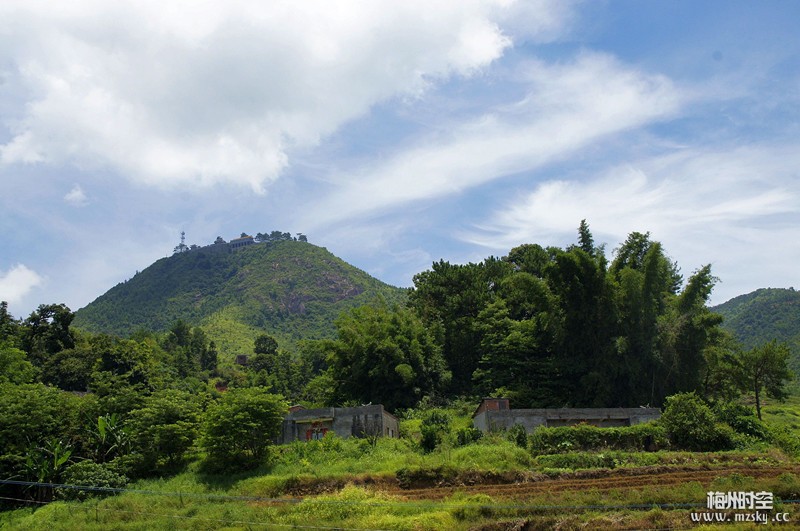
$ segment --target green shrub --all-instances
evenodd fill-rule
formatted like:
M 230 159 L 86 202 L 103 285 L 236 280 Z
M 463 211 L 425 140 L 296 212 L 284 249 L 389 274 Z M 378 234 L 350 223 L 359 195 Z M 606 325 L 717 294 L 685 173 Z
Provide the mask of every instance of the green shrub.
M 476 443 L 456 448 L 448 453 L 448 464 L 462 470 L 483 471 L 502 472 L 529 468 L 533 463 L 532 457 L 526 449 L 521 448 L 514 443 L 495 436 L 486 436 Z
M 792 430 L 784 426 L 769 426 L 768 431 L 768 437 L 771 442 L 788 454 L 796 457 L 800 457 L 800 441 L 792 431 Z
M 426 452 L 432 452 L 441 441 L 441 431 L 435 426 L 427 425 L 423 424 L 421 430 L 420 447 Z
M 143 455 L 139 453 L 133 453 L 117 457 L 107 463 L 103 463 L 109 470 L 123 476 L 134 478 L 142 474 L 142 470 L 146 467 L 145 463 L 145 459 Z
M 91 489 L 58 489 L 56 494 L 58 498 L 69 500 L 84 500 L 90 497 L 98 496 L 107 496 L 114 492 L 92 489 L 119 489 L 124 488 L 128 481 L 126 477 L 113 471 L 106 466 L 89 460 L 85 460 L 71 465 L 64 470 L 63 478 L 64 484 L 86 487 L 91 487 Z
M 601 449 L 608 446 L 607 439 L 611 432 L 591 425 L 582 424 L 574 426 L 549 428 L 539 426 L 530 437 L 531 449 L 536 453 L 561 453 L 579 450 Z
M 534 455 L 608 449 L 641 451 L 666 448 L 669 444 L 665 429 L 657 423 L 651 422 L 628 427 L 602 428 L 590 425 L 582 424 L 566 427 L 538 427 L 529 437 L 530 448 Z
M 157 392 L 146 398 L 143 407 L 130 413 L 129 429 L 135 452 L 142 455 L 140 475 L 147 475 L 167 471 L 174 471 L 182 462 L 185 455 L 194 443 L 198 431 L 201 406 L 195 395 L 182 391 L 168 389 Z
M 319 442 L 323 452 L 330 453 L 339 453 L 342 449 L 342 440 L 336 433 L 332 431 L 328 431 Z M 356 441 L 356 445 L 360 442 L 367 442 L 362 440 Z
M 760 440 L 766 440 L 769 436 L 769 432 L 764 422 L 758 419 L 754 411 L 750 408 L 741 404 L 730 402 L 719 402 L 714 405 L 712 410 L 716 419 L 729 425 L 736 433 L 753 437 Z
M 69 441 L 76 432 L 74 428 L 74 416 L 78 411 L 72 396 L 55 388 L 39 384 L 12 385 L 0 383 L 0 478 L 18 477 L 25 474 L 26 460 L 34 449 L 44 446 L 48 441 L 55 440 Z M 44 479 L 51 480 L 56 478 L 49 477 Z
M 779 476 L 775 485 L 771 490 L 783 500 L 795 500 L 800 498 L 800 479 L 795 475 L 791 473 L 784 473 Z
M 524 426 L 519 424 L 515 424 L 508 429 L 506 436 L 509 441 L 514 442 L 518 446 L 522 448 L 527 448 L 527 432 Z
M 438 410 L 430 410 L 423 418 L 423 423 L 425 424 L 438 425 L 442 427 L 448 427 L 451 420 L 449 415 L 445 412 Z
M 667 431 L 671 442 L 676 446 L 683 449 L 694 451 L 712 451 L 732 449 L 735 445 L 736 438 L 734 430 L 725 423 L 718 422 L 710 407 L 694 393 L 682 393 L 667 397 L 665 410 L 660 421 Z
M 420 445 L 423 450 L 427 452 L 433 451 L 441 442 L 449 430 L 450 422 L 450 417 L 446 414 L 437 410 L 432 410 L 426 414 L 421 425 L 421 436 Z
M 464 446 L 476 442 L 481 439 L 483 435 L 482 431 L 474 427 L 468 427 L 459 429 L 456 433 L 456 446 Z
M 535 468 L 543 472 L 550 470 L 557 470 L 561 471 L 598 468 L 611 469 L 628 466 L 638 467 L 658 465 L 669 461 L 665 453 L 630 451 L 620 451 L 612 450 L 599 453 L 593 452 L 576 452 L 557 454 L 540 455 L 534 458 Z
M 211 405 L 206 413 L 202 443 L 208 453 L 205 465 L 208 470 L 215 471 L 244 470 L 256 467 L 261 464 L 269 454 L 268 446 L 279 434 L 287 406 L 281 396 L 268 393 L 265 388 L 244 388 L 228 390 L 217 403 Z

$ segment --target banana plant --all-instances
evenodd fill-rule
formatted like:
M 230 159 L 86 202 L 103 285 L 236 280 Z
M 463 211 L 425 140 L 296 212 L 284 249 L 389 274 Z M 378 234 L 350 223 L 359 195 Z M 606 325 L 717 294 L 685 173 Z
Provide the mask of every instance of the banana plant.
M 47 439 L 44 444 L 31 447 L 27 453 L 25 466 L 28 477 L 40 485 L 34 485 L 35 499 L 39 501 L 50 501 L 53 496 L 53 487 L 41 484 L 48 483 L 55 483 L 60 480 L 61 474 L 68 464 L 74 450 L 69 443 L 64 443 L 61 439 Z
M 99 463 L 107 462 L 119 456 L 129 453 L 130 449 L 130 437 L 128 431 L 116 413 L 99 416 L 94 424 L 92 436 L 94 443 L 94 451 L 95 461 Z

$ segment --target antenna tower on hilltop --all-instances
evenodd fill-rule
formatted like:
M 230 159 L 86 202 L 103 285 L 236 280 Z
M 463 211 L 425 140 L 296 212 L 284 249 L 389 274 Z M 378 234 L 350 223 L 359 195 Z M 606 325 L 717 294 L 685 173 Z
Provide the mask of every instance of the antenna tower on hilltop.
M 173 253 L 180 253 L 185 252 L 189 250 L 185 243 L 185 231 L 181 231 L 181 240 L 179 245 L 174 248 Z

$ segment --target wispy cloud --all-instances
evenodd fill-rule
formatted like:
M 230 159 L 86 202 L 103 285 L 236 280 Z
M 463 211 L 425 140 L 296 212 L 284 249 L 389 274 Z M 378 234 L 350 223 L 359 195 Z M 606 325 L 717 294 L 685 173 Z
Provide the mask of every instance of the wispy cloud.
M 607 54 L 584 52 L 569 63 L 555 64 L 533 61 L 523 66 L 529 93 L 524 99 L 458 125 L 448 135 L 422 139 L 418 147 L 400 153 L 388 161 L 346 173 L 355 175 L 343 189 L 333 194 L 314 211 L 314 219 L 321 225 L 346 218 L 384 211 L 413 201 L 430 199 L 456 193 L 519 172 L 536 170 L 553 161 L 561 159 L 601 138 L 655 122 L 675 114 L 684 102 L 681 90 L 665 77 L 641 71 L 623 64 Z

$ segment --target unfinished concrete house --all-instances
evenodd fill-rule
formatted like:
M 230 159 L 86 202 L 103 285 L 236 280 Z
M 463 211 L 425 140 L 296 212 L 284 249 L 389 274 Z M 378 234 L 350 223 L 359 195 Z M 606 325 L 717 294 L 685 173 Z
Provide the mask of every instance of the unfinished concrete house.
M 298 440 L 302 441 L 319 440 L 330 431 L 343 438 L 376 436 L 397 438 L 399 434 L 398 418 L 384 410 L 383 405 L 367 405 L 358 407 L 305 409 L 300 406 L 293 406 L 283 421 L 282 432 L 279 442 L 285 444 Z
M 553 427 L 558 426 L 569 426 L 584 423 L 600 427 L 617 427 L 634 425 L 658 419 L 662 412 L 657 408 L 572 408 L 548 409 L 510 409 L 508 399 L 502 398 L 484 398 L 473 415 L 473 426 L 484 432 L 507 429 L 516 424 L 522 425 L 529 434 L 539 426 Z

